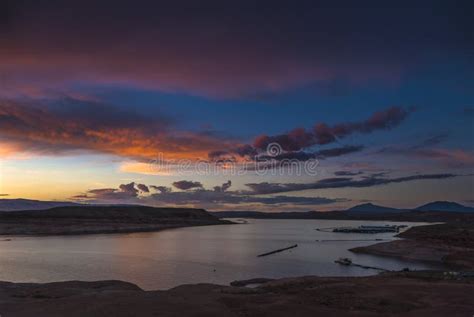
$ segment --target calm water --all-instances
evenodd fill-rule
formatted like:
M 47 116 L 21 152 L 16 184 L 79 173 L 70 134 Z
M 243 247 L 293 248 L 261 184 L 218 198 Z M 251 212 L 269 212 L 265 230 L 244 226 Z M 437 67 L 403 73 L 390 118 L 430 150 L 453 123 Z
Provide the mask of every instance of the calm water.
M 361 234 L 346 234 L 316 231 L 315 228 L 361 225 L 359 221 L 302 220 L 259 220 L 249 219 L 249 224 L 184 228 L 153 233 L 46 237 L 15 237 L 10 241 L 0 241 L 0 280 L 18 282 L 48 282 L 66 280 L 94 280 L 117 279 L 132 282 L 146 289 L 164 289 L 183 284 L 205 282 L 227 284 L 234 280 L 258 277 L 281 277 L 311 275 L 327 275 L 348 276 L 376 274 L 376 271 L 337 265 L 333 261 L 340 257 L 350 257 L 357 263 L 392 269 L 400 269 L 407 267 L 414 269 L 434 268 L 424 264 L 406 262 L 388 258 L 354 254 L 346 250 L 353 247 L 376 243 L 363 241 L 315 242 L 320 239 L 360 239 L 391 238 L 392 234 L 365 235 Z M 258 259 L 256 255 L 292 245 L 297 243 L 299 248 Z M 362 222 L 373 224 L 384 224 L 381 222 Z

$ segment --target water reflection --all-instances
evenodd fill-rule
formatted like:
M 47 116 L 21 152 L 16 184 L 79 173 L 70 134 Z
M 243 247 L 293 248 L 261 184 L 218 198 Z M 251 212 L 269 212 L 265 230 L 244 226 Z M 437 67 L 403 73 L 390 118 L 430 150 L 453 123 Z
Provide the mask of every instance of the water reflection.
M 0 241 L 0 279 L 5 281 L 26 282 L 47 282 L 65 280 L 92 280 L 119 279 L 135 283 L 146 289 L 164 289 L 187 283 L 198 283 L 202 282 L 226 284 L 233 280 L 260 277 L 278 277 L 308 275 L 365 275 L 377 273 L 375 271 L 337 265 L 332 262 L 338 257 L 351 257 L 355 262 L 390 269 L 401 269 L 407 266 L 414 269 L 433 268 L 425 264 L 412 263 L 391 259 L 350 253 L 347 249 L 354 247 L 372 244 L 374 242 L 362 241 L 315 242 L 322 239 L 350 239 L 391 238 L 393 234 L 387 233 L 374 235 L 352 234 L 340 234 L 329 232 L 319 232 L 314 228 L 341 226 L 355 226 L 361 223 L 356 221 L 309 220 L 256 220 L 250 219 L 248 224 L 184 228 L 152 233 L 49 237 L 16 237 L 9 241 Z M 298 243 L 298 248 L 263 258 L 256 258 L 258 254 L 288 246 Z M 364 222 L 372 224 L 380 224 L 380 222 Z

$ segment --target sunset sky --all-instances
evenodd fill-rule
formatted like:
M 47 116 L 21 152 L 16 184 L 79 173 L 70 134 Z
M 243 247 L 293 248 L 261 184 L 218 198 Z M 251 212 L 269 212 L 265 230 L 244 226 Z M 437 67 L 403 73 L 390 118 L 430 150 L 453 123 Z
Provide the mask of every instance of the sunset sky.
M 74 201 L 92 203 L 137 203 L 157 206 L 172 205 L 203 207 L 213 210 L 326 210 L 343 208 L 367 202 L 397 207 L 414 207 L 433 200 L 450 200 L 474 206 L 474 75 L 473 1 L 464 1 L 150 1 L 100 1 L 84 0 L 58 1 L 8 0 L 0 2 L 0 193 L 0 197 Z M 279 163 L 289 159 L 312 171 L 284 170 Z M 263 172 L 254 170 L 256 165 L 269 167 Z M 276 152 L 269 153 L 269 146 L 276 146 Z

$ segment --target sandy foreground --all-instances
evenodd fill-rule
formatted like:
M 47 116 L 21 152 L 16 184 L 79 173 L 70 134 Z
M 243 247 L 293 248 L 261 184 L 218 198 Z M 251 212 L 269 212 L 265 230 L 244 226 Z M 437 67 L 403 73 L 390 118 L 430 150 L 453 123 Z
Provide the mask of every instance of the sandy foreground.
M 0 313 L 2 317 L 39 316 L 164 316 L 388 316 L 466 316 L 471 317 L 474 313 L 474 279 L 467 277 L 449 277 L 432 273 L 390 273 L 378 276 L 353 278 L 337 278 L 305 277 L 275 280 L 262 284 L 255 288 L 224 286 L 205 284 L 182 286 L 165 291 L 144 291 L 132 284 L 118 281 L 84 282 L 65 282 L 45 284 L 20 284 L 0 282 Z

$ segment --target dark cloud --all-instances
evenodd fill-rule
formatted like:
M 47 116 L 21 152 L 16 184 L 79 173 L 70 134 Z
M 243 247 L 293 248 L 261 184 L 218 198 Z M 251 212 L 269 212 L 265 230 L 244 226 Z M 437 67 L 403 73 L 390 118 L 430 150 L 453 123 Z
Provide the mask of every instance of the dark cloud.
M 127 200 L 133 200 L 137 198 L 139 191 L 134 187 L 135 183 L 131 183 L 129 184 L 124 184 L 120 185 L 118 189 L 112 188 L 93 189 L 84 194 L 79 195 L 72 197 L 78 200 L 91 200 L 107 202 L 111 202 Z
M 246 204 L 278 205 L 282 204 L 301 205 L 321 205 L 349 201 L 345 199 L 335 199 L 320 197 L 300 197 L 286 196 L 260 197 L 241 195 L 236 193 L 217 191 L 213 191 L 201 189 L 201 190 L 182 192 L 174 192 L 163 194 L 159 194 L 153 195 L 145 200 L 150 203 L 170 204 L 181 205 L 207 205 L 214 206 L 225 204 L 235 205 Z
M 293 160 L 302 161 L 306 161 L 317 158 L 318 154 L 314 152 L 296 151 L 298 152 L 286 152 L 279 154 L 275 156 L 264 155 L 260 155 L 256 158 L 259 163 L 263 163 L 268 162 L 273 160 L 276 161 L 284 161 Z
M 113 188 L 104 188 L 100 189 L 93 189 L 87 192 L 96 195 L 106 195 L 110 193 L 114 193 L 118 191 L 117 190 Z
M 327 149 L 319 151 L 318 156 L 322 158 L 335 157 L 353 153 L 358 152 L 364 149 L 364 146 L 343 146 L 343 147 Z
M 133 196 L 137 196 L 139 190 L 137 188 L 135 183 L 134 182 L 127 184 L 123 184 L 119 186 L 119 189 L 124 193 L 125 193 L 129 194 Z
M 9 196 L 9 194 L 0 194 L 0 197 L 5 197 Z
M 224 192 L 228 190 L 232 185 L 232 183 L 230 180 L 220 186 L 216 186 L 214 187 L 214 191 L 219 192 Z
M 138 184 L 136 185 L 139 190 L 145 193 L 149 193 L 150 191 L 148 186 L 143 184 Z
M 229 150 L 219 150 L 213 151 L 208 153 L 208 157 L 210 161 L 215 162 L 233 162 L 237 161 L 236 156 L 239 157 L 245 158 L 249 160 L 253 160 L 258 156 L 258 152 L 255 148 L 250 145 L 244 144 L 246 145 L 239 145 L 235 146 Z
M 322 145 L 329 144 L 355 133 L 371 133 L 378 130 L 388 130 L 396 127 L 407 117 L 412 110 L 408 110 L 400 107 L 392 107 L 383 111 L 375 112 L 372 116 L 365 120 L 360 122 L 343 123 L 332 126 L 322 123 L 316 124 L 313 131 L 298 129 L 293 130 L 286 134 L 271 136 L 263 135 L 256 138 L 253 145 L 257 149 L 263 151 L 272 143 L 276 143 L 280 145 L 283 150 L 289 152 L 298 151 L 316 145 Z
M 141 193 L 149 193 L 150 191 L 147 185 L 131 182 L 131 183 L 119 185 L 118 189 L 114 188 L 110 188 L 94 189 L 87 191 L 86 193 L 74 196 L 73 198 L 77 200 L 89 200 L 107 202 L 126 201 L 133 202 L 139 199 Z
M 38 90 L 85 81 L 103 83 L 128 83 L 150 88 L 171 91 L 185 91 L 198 94 L 236 96 L 277 91 L 312 82 L 329 81 L 343 77 L 350 82 L 359 82 L 369 79 L 393 79 L 406 67 L 428 62 L 431 52 L 436 50 L 439 56 L 461 56 L 472 49 L 470 16 L 465 13 L 473 11 L 469 1 L 459 2 L 434 1 L 398 2 L 389 5 L 375 1 L 365 1 L 363 6 L 346 1 L 338 3 L 304 0 L 294 3 L 286 1 L 218 1 L 214 0 L 194 1 L 103 0 L 99 1 L 83 0 L 56 1 L 6 0 L 8 4 L 1 14 L 2 49 L 0 53 L 0 71 L 5 79 L 1 88 L 5 93 L 15 89 L 25 91 L 32 82 Z
M 172 185 L 177 188 L 181 190 L 186 190 L 199 188 L 203 188 L 203 185 L 199 182 L 195 181 L 197 182 L 192 181 L 182 180 L 183 181 L 178 181 L 173 183 Z
M 153 185 L 149 186 L 149 187 L 155 190 L 160 192 L 161 193 L 168 193 L 172 191 L 172 188 L 171 187 L 161 186 L 156 186 Z
M 260 136 L 255 139 L 253 144 L 254 148 L 261 150 L 266 150 L 270 143 L 276 143 L 285 151 L 298 151 L 302 149 L 310 147 L 316 144 L 317 140 L 315 138 L 314 134 L 302 128 L 298 128 L 293 130 L 288 133 L 274 136 L 270 136 L 264 135 Z
M 391 173 L 388 171 L 382 171 L 384 172 L 371 173 L 370 176 L 373 177 L 380 177 L 385 176 Z
M 314 126 L 314 132 L 316 144 L 323 145 L 335 142 L 336 141 L 336 137 L 333 132 L 331 127 L 324 123 L 319 123 Z
M 377 130 L 387 130 L 392 129 L 398 126 L 407 117 L 410 112 L 414 111 L 414 107 L 407 110 L 400 107 L 392 107 L 386 110 L 374 113 L 371 117 L 366 120 L 361 122 L 345 123 L 336 125 L 331 129 L 332 134 L 340 138 L 347 136 L 356 132 L 363 133 L 371 133 Z
M 358 152 L 365 148 L 362 146 L 344 146 L 341 147 L 326 149 L 314 152 L 296 151 L 298 152 L 285 152 L 281 154 L 274 156 L 265 155 L 261 155 L 257 157 L 260 162 L 271 161 L 269 160 L 284 161 L 293 160 L 302 161 L 306 161 L 314 159 L 323 159 L 345 155 L 353 153 Z
M 256 149 L 249 145 L 239 145 L 233 152 L 236 154 L 242 157 L 250 157 L 250 158 L 254 157 L 258 154 L 256 150 Z
M 369 187 L 383 185 L 394 183 L 399 183 L 419 180 L 442 179 L 451 178 L 459 176 L 455 174 L 420 174 L 418 175 L 414 175 L 396 178 L 367 177 L 362 179 L 356 179 L 347 177 L 323 179 L 319 181 L 311 183 L 270 183 L 266 182 L 258 183 L 250 183 L 245 185 L 251 188 L 251 191 L 247 194 L 271 194 L 304 190 L 313 189 L 345 188 L 356 187 L 354 188 Z
M 134 183 L 120 185 L 118 189 L 109 188 L 105 189 L 94 189 L 89 191 L 85 194 L 74 196 L 72 199 L 99 203 L 101 202 L 112 203 L 136 203 L 154 205 L 185 205 L 208 206 L 252 204 L 271 205 L 298 205 L 302 206 L 331 204 L 338 202 L 345 202 L 350 200 L 339 198 L 311 197 L 297 197 L 280 195 L 271 197 L 260 197 L 249 195 L 239 192 L 231 192 L 227 191 L 231 185 L 231 180 L 222 185 L 214 187 L 214 190 L 209 190 L 199 187 L 195 190 L 174 192 L 168 187 L 151 185 L 146 187 L 158 190 L 160 192 L 149 195 L 142 196 L 137 189 L 139 186 Z
M 359 171 L 338 171 L 334 172 L 334 175 L 339 176 L 355 176 L 363 174 L 363 172 Z
M 256 137 L 252 145 L 243 145 L 234 150 L 220 150 L 209 152 L 208 156 L 211 161 L 226 160 L 235 160 L 235 155 L 252 159 L 261 160 L 295 160 L 305 161 L 316 158 L 324 159 L 324 158 L 341 156 L 361 151 L 364 147 L 360 145 L 354 146 L 348 145 L 335 148 L 323 149 L 316 152 L 304 150 L 317 145 L 324 145 L 336 142 L 336 141 L 356 132 L 361 133 L 371 133 L 377 130 L 389 130 L 399 125 L 409 114 L 413 109 L 406 109 L 399 107 L 392 107 L 382 111 L 376 112 L 367 119 L 360 122 L 344 123 L 331 126 L 324 123 L 317 123 L 312 131 L 301 128 L 294 129 L 287 133 L 273 136 L 263 135 Z M 267 153 L 270 146 L 275 144 L 278 148 L 279 154 Z

